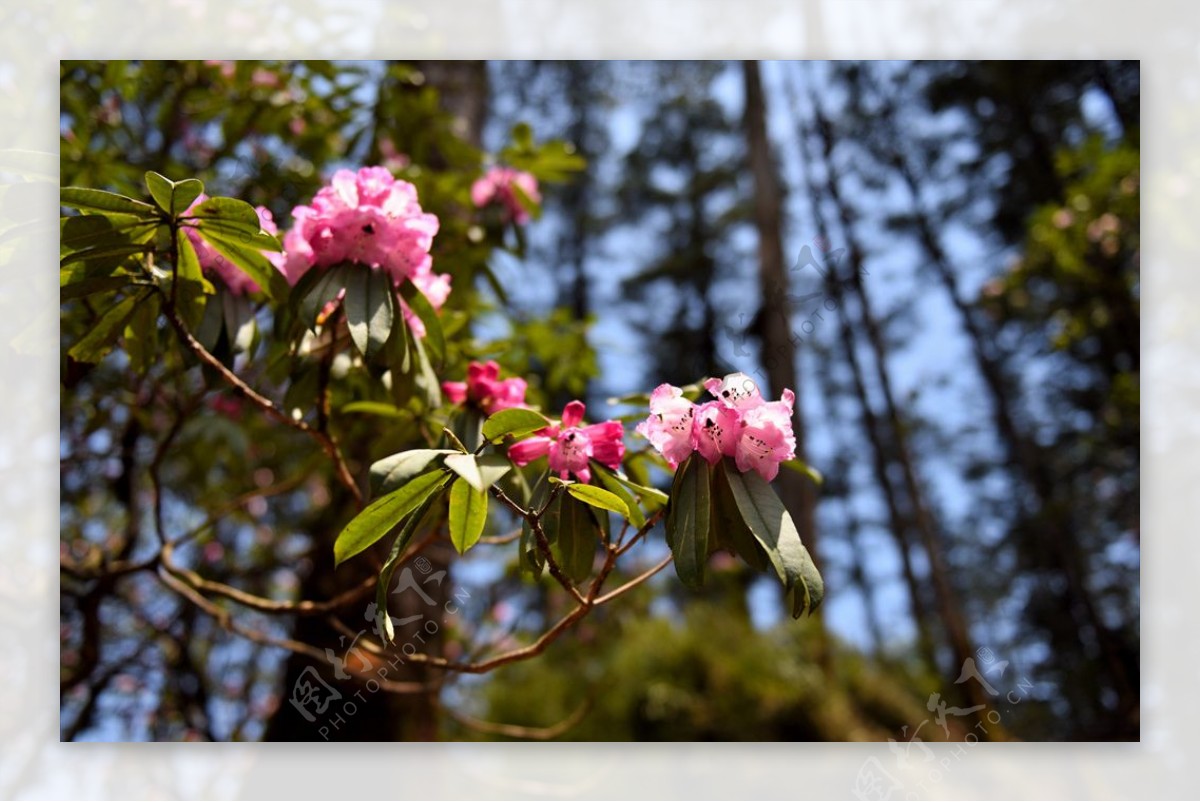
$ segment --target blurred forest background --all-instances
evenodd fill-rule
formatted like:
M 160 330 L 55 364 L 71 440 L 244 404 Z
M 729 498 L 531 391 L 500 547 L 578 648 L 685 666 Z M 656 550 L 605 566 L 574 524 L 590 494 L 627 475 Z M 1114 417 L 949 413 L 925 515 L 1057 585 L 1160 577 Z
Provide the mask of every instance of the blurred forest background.
M 454 677 L 423 698 L 371 695 L 335 739 L 534 737 L 595 740 L 959 740 L 981 720 L 993 740 L 1136 740 L 1139 736 L 1139 66 L 1136 62 L 702 63 L 601 62 L 259 63 L 63 63 L 61 182 L 143 196 L 143 171 L 204 179 L 209 191 L 269 206 L 282 229 L 336 167 L 383 163 L 399 175 L 469 173 L 512 142 L 514 126 L 526 122 L 538 141 L 563 140 L 588 166 L 542 184 L 542 216 L 480 255 L 506 295 L 480 278 L 467 325 L 514 374 L 529 376 L 547 411 L 583 397 L 594 420 L 639 410 L 608 400 L 741 369 L 775 398 L 784 386 L 796 388 L 798 452 L 825 477 L 819 488 L 787 471 L 777 484 L 826 580 L 825 607 L 801 623 L 784 615 L 777 584 L 718 554 L 706 589 L 686 592 L 670 570 L 590 618 L 537 658 L 482 676 Z M 142 413 L 179 374 L 136 376 L 120 358 L 86 369 L 64 356 L 61 417 L 62 735 L 63 740 L 320 739 L 286 700 L 309 658 L 246 639 L 160 583 L 150 553 L 145 475 L 167 430 L 188 456 L 160 466 L 170 491 L 168 516 L 195 527 L 197 514 L 309 461 L 312 450 L 269 423 L 207 401 L 168 421 Z M 276 598 L 330 598 L 354 581 L 334 572 L 328 547 L 349 511 L 329 490 L 328 466 L 314 465 L 305 480 L 231 508 L 177 558 L 207 578 Z M 470 596 L 435 648 L 460 654 L 481 637 L 518 644 L 548 615 L 545 589 L 517 575 L 514 550 L 499 548 L 450 563 L 452 583 Z M 246 614 L 261 630 L 343 650 L 360 613 L 351 607 L 340 630 L 323 617 Z M 79 338 L 79 307 L 64 305 L 63 343 Z M 419 184 L 425 210 L 437 212 L 437 184 Z M 361 440 L 390 422 L 358 415 Z M 455 272 L 453 251 L 435 252 L 435 270 Z M 452 249 L 456 230 L 445 221 L 436 248 Z M 649 566 L 665 552 L 660 534 L 643 559 Z

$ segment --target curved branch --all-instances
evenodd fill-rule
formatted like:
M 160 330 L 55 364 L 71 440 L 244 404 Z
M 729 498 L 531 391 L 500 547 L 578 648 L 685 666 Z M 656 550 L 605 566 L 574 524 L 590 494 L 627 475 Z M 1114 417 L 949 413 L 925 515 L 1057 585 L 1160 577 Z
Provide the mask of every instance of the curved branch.
M 360 509 L 364 504 L 364 495 L 349 470 L 339 445 L 333 436 L 314 427 L 301 419 L 297 420 L 282 410 L 272 401 L 259 393 L 247 384 L 200 344 L 190 332 L 170 304 L 164 304 L 164 312 L 183 343 L 195 357 L 218 373 L 237 393 L 261 409 L 265 415 L 278 422 L 312 437 L 333 462 L 338 479 L 352 494 Z

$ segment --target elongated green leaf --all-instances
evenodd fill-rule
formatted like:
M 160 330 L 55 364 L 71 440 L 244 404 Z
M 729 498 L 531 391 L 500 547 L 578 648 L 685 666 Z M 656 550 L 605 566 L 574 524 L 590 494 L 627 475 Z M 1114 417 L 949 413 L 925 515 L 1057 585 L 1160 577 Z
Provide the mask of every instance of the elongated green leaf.
M 522 533 L 519 545 L 518 562 L 521 569 L 527 572 L 535 579 L 540 578 L 545 568 L 545 555 L 540 548 L 528 520 L 522 522 Z M 547 481 L 539 481 L 531 494 L 529 504 L 531 509 L 540 510 L 546 503 L 549 487 Z M 541 526 L 548 539 L 557 533 L 557 503 L 554 507 L 553 521 L 548 521 L 550 511 L 548 508 L 541 518 Z M 553 531 L 546 531 L 549 522 Z
M 68 351 L 69 355 L 78 361 L 92 363 L 98 362 L 112 350 L 118 337 L 124 330 L 137 305 L 147 298 L 152 291 L 148 289 L 123 299 L 105 312 L 87 334 Z
M 343 301 L 343 307 L 352 341 L 365 358 L 370 360 L 382 349 L 391 333 L 393 324 L 394 302 L 390 276 L 381 270 L 374 270 L 364 265 L 353 265 L 347 271 L 346 292 Z
M 810 478 L 818 486 L 823 484 L 823 477 L 820 472 L 803 461 L 798 459 L 783 461 L 780 465 L 788 469 L 806 476 Z
M 613 479 L 626 487 L 641 500 L 649 512 L 654 512 L 666 506 L 668 502 L 668 495 L 657 489 L 634 481 L 615 471 L 608 473 Z
M 427 298 L 412 282 L 406 281 L 401 284 L 400 291 L 405 302 L 423 323 L 426 331 L 424 342 L 434 357 L 440 361 L 444 359 L 445 353 L 445 344 L 444 335 L 440 319 Z
M 704 582 L 710 532 L 710 468 L 708 462 L 695 452 L 678 467 L 670 496 L 666 522 L 667 539 L 672 551 L 676 572 L 685 586 L 698 589 Z
M 299 314 L 301 322 L 310 329 L 315 329 L 317 318 L 327 305 L 335 299 L 344 287 L 347 279 L 347 265 L 335 265 L 323 271 L 316 269 L 310 271 L 297 285 L 296 292 L 300 293 Z M 310 274 L 314 277 L 309 283 L 305 281 Z
M 190 178 L 174 183 L 172 192 L 170 212 L 174 216 L 182 215 L 188 208 L 204 191 L 204 184 L 197 179 Z
M 258 333 L 257 322 L 253 307 L 247 297 L 229 292 L 220 292 L 220 297 L 223 311 L 226 335 L 234 351 L 242 353 L 251 353 Z
M 214 293 L 215 289 L 211 282 L 205 277 L 195 249 L 190 239 L 181 232 L 177 239 L 178 255 L 178 261 L 177 270 L 178 280 L 182 282 L 194 282 L 200 285 L 206 293 Z
M 423 393 L 425 402 L 428 407 L 435 407 L 440 406 L 442 399 L 440 384 L 438 377 L 433 368 L 422 340 L 414 337 L 411 342 L 413 351 L 416 357 L 416 374 L 413 380 L 417 388 Z
M 798 617 L 806 612 L 812 613 L 820 604 L 824 593 L 823 581 L 789 514 L 767 482 L 755 472 L 739 473 L 734 465 L 726 461 L 725 474 L 739 511 L 747 526 L 761 545 L 780 579 L 793 594 L 793 616 Z
M 619 497 L 624 503 L 628 511 L 629 520 L 637 529 L 645 525 L 645 517 L 638 502 L 632 493 L 616 479 L 612 471 L 593 460 L 591 464 L 593 473 L 605 488 Z
M 65 187 L 60 190 L 60 205 L 90 212 L 114 212 L 128 214 L 147 219 L 157 219 L 160 215 L 154 206 L 119 194 L 94 189 L 77 187 Z
M 556 535 L 553 548 L 558 563 L 568 577 L 578 584 L 585 581 L 591 574 L 599 541 L 599 526 L 587 505 L 566 494 L 560 494 L 552 506 L 557 507 L 557 515 L 542 520 L 548 534 L 552 527 Z
M 257 211 L 250 204 L 236 199 L 224 197 L 210 197 L 200 204 L 186 218 L 195 221 L 200 230 L 208 229 L 220 233 L 228 238 L 233 238 L 245 246 L 261 250 L 281 251 L 281 246 L 276 238 L 262 230 Z
M 176 307 L 180 316 L 189 329 L 194 329 L 203 319 L 206 302 L 206 295 L 215 292 L 215 288 L 203 275 L 202 269 L 193 245 L 187 236 L 180 234 L 177 239 L 177 247 L 178 251 L 176 285 L 174 289 Z
M 377 499 L 350 521 L 338 536 L 334 545 L 335 565 L 338 565 L 368 548 L 384 536 L 410 512 L 421 504 L 429 494 L 444 481 L 445 473 L 440 470 L 433 470 L 415 477 L 398 489 Z
M 470 486 L 480 491 L 484 490 L 483 481 L 476 458 L 473 454 L 456 453 L 446 456 L 445 461 L 446 466 L 463 478 Z
M 588 484 L 573 483 L 567 487 L 567 493 L 585 503 L 599 509 L 615 512 L 626 518 L 630 517 L 629 507 L 621 497 L 607 490 Z
M 490 441 L 495 441 L 506 435 L 511 435 L 519 437 L 544 428 L 550 425 L 550 421 L 538 413 L 528 409 L 516 408 L 502 410 L 492 415 L 484 422 L 482 429 L 483 437 Z
M 441 456 L 458 453 L 448 449 L 415 449 L 396 453 L 377 461 L 371 465 L 370 474 L 372 489 L 375 494 L 387 493 L 403 485 L 415 476 L 424 472 L 431 463 Z
M 376 590 L 376 613 L 386 643 L 390 643 L 395 637 L 394 626 L 388 613 L 388 598 L 390 582 L 408 544 L 433 505 L 441 496 L 445 488 L 444 482 L 427 495 L 414 511 L 405 518 L 402 526 L 390 549 L 389 554 L 380 572 Z
M 154 363 L 157 353 L 158 340 L 157 319 L 160 309 L 160 296 L 152 294 L 144 301 L 136 305 L 124 331 L 125 349 L 129 356 L 131 368 L 138 374 L 144 374 Z
M 357 401 L 346 404 L 339 409 L 342 414 L 362 414 L 401 419 L 410 419 L 414 417 L 412 412 L 389 403 L 369 401 Z
M 287 296 L 288 290 L 287 282 L 282 273 L 269 262 L 255 242 L 249 245 L 242 242 L 239 236 L 214 227 L 202 227 L 197 230 L 202 238 L 216 250 L 221 257 L 227 259 L 256 283 L 260 289 L 269 298 L 276 301 Z
M 463 554 L 480 540 L 487 518 L 488 497 L 486 492 L 475 488 L 463 477 L 459 477 L 451 487 L 449 503 L 449 527 L 451 542 L 459 553 Z
M 710 483 L 712 505 L 710 551 L 723 547 L 740 557 L 755 570 L 764 571 L 770 563 L 767 555 L 743 519 L 729 485 L 726 471 L 731 465 L 723 460 L 712 472 Z
M 172 201 L 174 182 L 158 173 L 153 171 L 146 171 L 145 176 L 145 182 L 151 196 L 162 211 L 172 215 Z
M 503 455 L 493 454 L 486 454 L 476 457 L 476 463 L 479 469 L 482 482 L 482 489 L 487 490 L 498 481 L 512 470 L 512 465 Z

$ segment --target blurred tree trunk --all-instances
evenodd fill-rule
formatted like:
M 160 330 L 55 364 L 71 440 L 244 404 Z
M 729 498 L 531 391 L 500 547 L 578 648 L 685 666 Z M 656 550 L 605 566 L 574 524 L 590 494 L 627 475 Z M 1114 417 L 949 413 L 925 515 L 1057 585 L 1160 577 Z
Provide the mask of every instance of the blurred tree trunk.
M 814 94 L 810 93 L 814 118 L 825 169 L 825 189 L 836 210 L 841 231 L 846 238 L 848 261 L 844 272 L 851 294 L 858 303 L 862 323 L 875 365 L 876 379 L 883 399 L 888 432 L 887 443 L 891 458 L 900 470 L 907 503 L 913 525 L 925 548 L 941 620 L 954 656 L 954 675 L 975 655 L 960 599 L 951 579 L 945 557 L 946 545 L 940 526 L 929 508 L 908 441 L 908 425 L 900 414 L 887 365 L 888 348 L 862 279 L 865 261 L 862 247 L 855 233 L 851 209 L 841 195 L 833 157 L 834 138 L 831 126 Z M 979 683 L 968 682 L 962 686 L 971 705 L 987 705 L 990 701 Z
M 788 295 L 789 286 L 783 250 L 782 215 L 782 191 L 767 129 L 767 112 L 759 65 L 755 60 L 742 63 L 745 97 L 744 121 L 749 162 L 754 187 L 753 214 L 758 236 L 759 280 L 762 298 L 759 330 L 761 337 L 761 363 L 767 374 L 771 398 L 777 398 L 786 387 L 796 393 L 794 424 L 797 458 L 806 459 L 806 431 L 803 410 L 803 392 L 798 382 L 795 347 L 791 338 L 791 310 Z M 794 518 L 802 539 L 819 567 L 821 558 L 815 523 L 815 491 L 809 479 L 795 472 L 784 470 L 779 477 L 780 498 Z M 824 659 L 828 655 L 827 642 L 821 650 Z
M 1008 463 L 1018 481 L 1032 491 L 1032 505 L 1027 494 L 1018 494 L 1019 516 L 1027 521 L 1033 535 L 1034 553 L 1065 580 L 1057 594 L 1060 608 L 1075 622 L 1075 627 L 1051 627 L 1050 633 L 1061 656 L 1077 650 L 1080 630 L 1092 632 L 1104 656 L 1105 665 L 1124 700 L 1137 697 L 1124 669 L 1117 636 L 1103 624 L 1084 581 L 1083 552 L 1068 518 L 1061 515 L 1050 464 L 1019 421 L 1013 400 L 1016 390 L 1005 365 L 1006 358 L 997 345 L 997 337 L 982 318 L 979 310 L 964 300 L 955 271 L 938 236 L 932 213 L 925 207 L 914 168 L 901 143 L 895 121 L 895 107 L 881 91 L 880 123 L 886 128 L 884 156 L 899 175 L 912 200 L 911 225 L 941 285 L 958 314 L 971 346 L 973 358 L 990 396 L 993 420 Z
M 303 655 L 293 655 L 288 661 L 284 679 L 284 701 L 269 721 L 264 740 L 419 741 L 436 740 L 439 735 L 438 690 L 409 694 L 372 693 L 357 679 L 337 681 L 330 663 L 318 665 Z M 425 667 L 403 663 L 401 648 L 409 644 L 432 656 L 442 656 L 443 639 L 423 629 L 431 614 L 440 615 L 451 595 L 450 565 L 453 552 L 444 541 L 434 543 L 421 554 L 429 561 L 417 581 L 446 572 L 440 582 L 423 582 L 419 592 L 392 593 L 390 615 L 397 619 L 414 619 L 410 624 L 396 627 L 396 639 L 389 655 L 400 664 L 389 668 L 387 679 L 400 682 L 432 682 L 438 677 Z M 488 85 L 485 61 L 417 62 L 429 85 L 438 88 L 443 109 L 454 116 L 455 131 L 477 147 L 480 143 L 488 104 Z M 331 504 L 322 524 L 315 531 L 329 534 L 328 540 L 319 537 L 311 554 L 313 570 L 301 585 L 300 597 L 314 599 L 329 598 L 352 584 L 344 566 L 335 578 L 331 542 L 344 520 L 343 505 Z M 310 666 L 342 694 L 342 701 L 333 703 L 334 715 L 348 699 L 355 705 L 353 715 L 341 715 L 342 722 L 335 728 L 324 719 L 309 723 L 287 699 Z M 354 642 L 320 616 L 299 618 L 294 637 L 301 641 L 331 648 L 334 656 L 345 661 L 347 672 L 360 666 L 358 653 L 349 651 Z M 345 624 L 355 633 L 371 626 L 364 613 L 369 600 L 362 601 L 363 611 L 355 607 L 344 610 Z M 380 105 L 390 90 L 385 76 L 379 92 Z M 355 454 L 352 459 L 365 466 L 367 454 Z M 386 556 L 387 538 L 374 549 Z M 378 143 L 372 143 L 372 152 L 378 152 Z

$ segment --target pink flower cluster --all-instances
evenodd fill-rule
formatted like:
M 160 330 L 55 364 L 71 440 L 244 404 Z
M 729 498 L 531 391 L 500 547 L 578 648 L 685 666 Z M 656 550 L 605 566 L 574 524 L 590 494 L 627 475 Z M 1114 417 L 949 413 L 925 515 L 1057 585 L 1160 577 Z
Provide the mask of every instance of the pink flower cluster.
M 329 185 L 319 190 L 310 206 L 300 205 L 293 210 L 294 225 L 286 234 L 284 244 L 286 255 L 283 271 L 293 286 L 308 269 L 329 267 L 344 262 L 364 264 L 374 269 L 387 271 L 396 286 L 408 279 L 425 295 L 436 310 L 444 304 L 450 292 L 450 276 L 433 273 L 430 250 L 440 222 L 435 215 L 423 212 L 415 188 L 411 183 L 396 179 L 385 167 L 364 167 L 355 172 L 346 169 L 335 172 Z M 402 302 L 405 315 L 414 334 L 422 338 L 426 332 L 419 318 Z
M 499 380 L 499 366 L 494 360 L 485 363 L 471 362 L 468 367 L 466 382 L 443 382 L 441 387 L 452 404 L 460 404 L 470 402 L 489 415 L 505 409 L 525 406 L 526 381 L 518 377 Z
M 199 235 L 194 227 L 185 225 L 183 229 L 193 246 L 203 272 L 211 279 L 216 278 L 225 286 L 232 295 L 239 296 L 260 292 L 260 286 L 237 266 L 228 260 Z M 257 207 L 257 211 L 262 229 L 267 232 L 274 235 L 278 233 L 271 212 L 264 207 Z M 263 251 L 264 256 L 277 268 L 282 268 L 284 258 L 282 253 Z M 208 199 L 202 192 L 186 211 L 191 212 L 196 206 Z
M 721 379 L 708 379 L 704 386 L 717 400 L 697 405 L 682 397 L 682 389 L 663 383 L 650 395 L 650 416 L 636 427 L 636 431 L 650 441 L 673 468 L 697 450 L 709 463 L 715 463 L 725 456 L 733 457 L 739 470 L 743 472 L 753 469 L 769 482 L 777 476 L 780 463 L 795 458 L 795 440 L 792 423 L 795 395 L 789 388 L 784 390 L 780 401 L 769 402 L 764 399 L 754 381 L 742 373 L 732 373 Z
M 502 206 L 508 219 L 519 225 L 527 223 L 530 218 L 530 214 L 521 202 L 514 187 L 518 188 L 531 201 L 536 204 L 542 202 L 536 178 L 528 172 L 517 170 L 513 168 L 496 166 L 492 168 L 483 176 L 475 181 L 471 190 L 472 203 L 479 209 L 494 203 Z
M 583 483 L 590 482 L 591 474 L 589 460 L 593 459 L 614 470 L 618 468 L 624 455 L 623 428 L 620 422 L 614 421 L 582 426 L 585 405 L 576 399 L 565 406 L 560 423 L 540 430 L 532 437 L 508 447 L 508 457 L 519 466 L 523 466 L 543 456 L 548 456 L 549 468 L 565 480 L 571 472 Z

